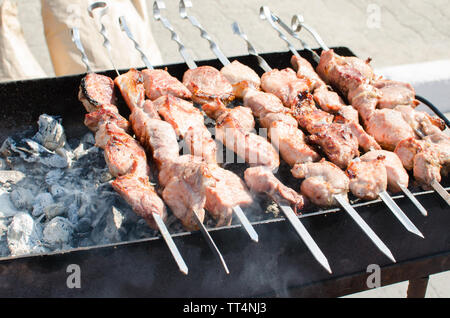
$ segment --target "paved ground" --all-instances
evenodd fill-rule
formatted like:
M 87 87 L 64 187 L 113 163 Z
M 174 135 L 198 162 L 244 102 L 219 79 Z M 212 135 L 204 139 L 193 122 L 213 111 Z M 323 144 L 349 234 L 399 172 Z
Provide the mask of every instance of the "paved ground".
M 229 56 L 246 54 L 246 49 L 242 42 L 232 34 L 230 24 L 237 20 L 260 52 L 285 51 L 286 47 L 267 23 L 259 20 L 258 10 L 261 5 L 266 4 L 285 21 L 289 22 L 293 13 L 302 13 L 307 21 L 315 27 L 329 46 L 341 45 L 350 47 L 360 57 L 372 57 L 374 67 L 380 67 L 429 61 L 450 59 L 450 0 L 320 0 L 314 1 L 298 0 L 294 1 L 282 0 L 277 1 L 239 0 L 193 0 L 194 7 L 192 11 L 203 25 L 220 44 L 225 54 Z M 39 0 L 16 0 L 19 5 L 20 17 L 29 46 L 48 75 L 53 75 L 52 68 L 43 33 Z M 193 54 L 196 59 L 213 58 L 205 41 L 200 39 L 198 31 L 193 29 L 188 22 L 180 19 L 177 11 L 178 1 L 167 1 L 168 9 L 164 14 L 170 19 L 185 44 L 194 49 Z M 152 19 L 151 27 L 166 63 L 181 61 L 175 43 L 169 40 L 169 32 Z M 450 272 L 432 276 L 426 297 L 450 297 Z M 353 295 L 351 297 L 404 297 L 406 293 L 407 283 L 401 283 L 396 285 Z M 317 45 L 306 33 L 305 38 L 313 46 Z

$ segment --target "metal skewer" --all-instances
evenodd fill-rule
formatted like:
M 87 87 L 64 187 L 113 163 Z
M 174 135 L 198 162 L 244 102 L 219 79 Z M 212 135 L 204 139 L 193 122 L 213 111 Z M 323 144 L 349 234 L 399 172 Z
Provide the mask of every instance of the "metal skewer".
M 106 2 L 100 1 L 102 2 L 95 2 L 91 4 L 88 8 L 88 11 L 91 18 L 95 19 L 94 11 L 100 8 L 99 13 L 99 18 L 98 20 L 101 26 L 100 32 L 104 39 L 104 41 L 103 45 L 106 49 L 111 63 L 118 76 L 120 76 L 120 75 L 114 62 L 112 56 L 111 42 L 109 40 L 105 25 L 102 22 L 102 18 L 107 14 L 109 10 L 108 6 Z
M 166 28 L 171 32 L 172 38 L 178 45 L 180 53 L 184 59 L 189 68 L 192 69 L 198 68 L 197 67 L 196 63 L 192 60 L 190 56 L 187 52 L 179 37 L 170 23 L 166 18 L 161 15 L 161 9 L 165 9 L 165 3 L 160 0 L 156 0 L 153 4 L 153 14 L 155 19 L 162 22 L 165 28 Z M 229 274 L 229 271 L 225 261 L 220 251 L 209 234 L 209 233 L 201 221 L 196 211 L 192 211 L 194 212 L 195 220 L 199 227 L 202 234 L 213 252 L 218 259 L 221 263 L 226 273 Z
M 378 248 L 381 251 L 392 260 L 395 262 L 391 252 L 367 224 L 359 215 L 347 201 L 345 197 L 341 195 L 336 195 L 335 198 L 340 205 L 352 218 L 357 224 L 368 236 L 375 244 Z M 236 21 L 232 25 L 234 33 L 238 35 L 246 41 L 249 51 L 252 50 L 251 54 L 257 56 L 260 60 L 264 61 L 263 65 L 266 65 L 268 69 L 263 69 L 267 72 L 272 70 L 265 60 L 257 54 L 253 46 L 249 41 L 246 35 L 240 28 Z
M 312 35 L 323 50 L 327 51 L 329 49 L 315 29 L 306 24 L 302 15 L 297 14 L 292 17 L 292 25 L 293 33 L 301 31 L 302 28 L 304 28 Z M 447 117 L 440 112 L 438 108 L 422 96 L 416 95 L 416 99 L 428 106 L 433 112 L 445 122 L 447 127 L 449 127 L 449 121 Z M 450 206 L 450 196 L 448 192 L 444 189 L 440 183 L 434 180 L 430 185 Z M 424 209 L 417 199 L 413 199 L 412 195 L 408 189 L 402 186 L 401 188 L 403 192 L 424 215 L 428 215 L 426 213 L 424 214 Z M 420 130 L 414 129 L 417 134 L 422 138 L 426 137 Z M 299 38 L 298 35 L 294 38 Z
M 307 230 L 289 205 L 284 203 L 278 203 L 286 218 L 290 223 L 316 259 L 330 274 L 332 272 L 327 259 Z M 187 18 L 193 25 L 201 30 L 201 36 L 209 42 L 212 50 L 224 66 L 230 63 L 227 57 L 223 55 L 218 45 L 211 39 L 206 30 L 203 29 L 195 17 L 187 14 L 186 8 L 192 7 L 191 1 L 181 0 L 179 5 L 180 9 L 180 16 L 183 18 Z M 235 211 L 238 216 L 240 212 Z
M 157 226 L 159 231 L 163 238 L 179 268 L 182 273 L 186 275 L 188 274 L 188 268 L 178 249 L 173 240 L 168 230 L 161 217 L 156 213 L 152 213 L 152 216 Z M 90 73 L 89 61 L 88 60 L 83 46 L 80 39 L 79 32 L 78 28 L 72 28 L 72 40 L 74 41 L 82 56 L 83 62 L 86 64 L 87 70 Z

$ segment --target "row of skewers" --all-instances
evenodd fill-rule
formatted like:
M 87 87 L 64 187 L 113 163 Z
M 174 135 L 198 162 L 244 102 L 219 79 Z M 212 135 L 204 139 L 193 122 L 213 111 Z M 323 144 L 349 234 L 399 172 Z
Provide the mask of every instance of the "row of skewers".
M 89 71 L 81 83 L 79 97 L 88 112 L 84 123 L 96 133 L 97 145 L 105 150 L 105 159 L 114 177 L 113 187 L 151 227 L 159 229 L 182 272 L 187 274 L 187 267 L 164 224 L 167 214 L 164 202 L 187 230 L 200 230 L 227 272 L 226 262 L 203 224 L 206 211 L 220 225 L 230 225 L 233 214 L 237 216 L 252 239 L 258 242 L 258 236 L 241 208 L 253 204 L 253 193 L 265 193 L 278 204 L 288 220 L 322 266 L 331 273 L 328 261 L 297 216 L 308 202 L 323 207 L 342 206 L 383 253 L 396 262 L 390 250 L 370 228 L 348 202 L 348 192 L 364 200 L 382 199 L 407 230 L 423 238 L 423 235 L 388 194 L 403 191 L 425 216 L 427 211 L 408 190 L 409 176 L 406 169 L 413 170 L 414 178 L 425 187 L 434 186 L 444 198 L 448 194 L 439 184 L 449 159 L 449 138 L 442 130 L 446 127 L 442 121 L 414 109 L 417 104 L 413 88 L 408 84 L 385 80 L 375 76 L 369 64 L 354 57 L 342 57 L 325 48 L 320 57 L 308 47 L 318 61 L 317 73 L 307 60 L 301 57 L 276 23 L 300 40 L 298 35 L 265 7 L 260 8 L 261 18 L 268 20 L 292 51 L 292 69 L 274 70 L 258 54 L 236 22 L 232 29 L 247 42 L 250 54 L 256 56 L 265 73 L 260 78 L 255 71 L 237 61 L 230 62 L 195 17 L 186 12 L 193 3 L 181 0 L 180 16 L 189 20 L 201 33 L 224 66 L 221 71 L 209 66 L 197 67 L 168 20 L 160 12 L 165 7 L 163 1 L 154 1 L 153 14 L 169 30 L 189 68 L 181 82 L 164 70 L 154 69 L 128 28 L 124 16 L 119 19 L 120 26 L 141 53 L 147 68 L 141 72 L 133 69 L 112 79 L 92 72 L 77 31 L 73 29 L 73 38 Z M 216 139 L 250 165 L 242 180 L 232 172 L 222 168 L 217 161 Z M 283 184 L 274 174 L 280 164 L 280 156 L 292 169 L 292 176 L 302 180 L 300 194 Z M 115 85 L 119 89 L 131 113 L 129 120 L 119 114 L 114 93 Z M 149 181 L 152 177 L 146 155 L 151 156 L 156 166 L 160 190 L 156 190 Z M 107 13 L 106 2 L 97 2 L 88 7 L 92 17 L 100 10 L 99 19 Z M 215 121 L 215 141 L 205 125 L 203 112 Z M 177 139 L 184 139 L 190 155 L 180 155 Z M 255 133 L 255 122 L 268 131 L 267 138 Z M 111 50 L 104 25 L 100 31 L 105 39 L 105 49 Z M 242 100 L 243 106 L 228 107 L 233 99 Z M 351 105 L 347 105 L 331 86 L 348 99 Z M 305 24 L 297 17 L 297 25 Z M 360 149 L 366 153 L 360 157 Z

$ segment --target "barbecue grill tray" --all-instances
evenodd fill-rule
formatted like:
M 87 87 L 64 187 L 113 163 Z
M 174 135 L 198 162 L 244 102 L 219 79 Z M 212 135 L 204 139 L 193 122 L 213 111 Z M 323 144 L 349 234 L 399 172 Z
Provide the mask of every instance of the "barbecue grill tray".
M 421 191 L 418 187 L 413 189 L 430 214 L 427 218 L 423 217 L 403 195 L 395 196 L 399 205 L 425 235 L 425 241 L 407 232 L 379 201 L 354 203 L 362 216 L 392 251 L 398 262 L 393 264 L 380 252 L 349 217 L 338 209 L 307 211 L 302 221 L 329 260 L 333 272 L 330 276 L 316 261 L 283 218 L 270 217 L 253 224 L 261 239 L 258 244 L 252 243 L 239 224 L 210 230 L 232 273 L 225 274 L 199 233 L 179 233 L 174 235 L 174 239 L 189 268 L 189 276 L 183 276 L 178 270 L 162 239 L 158 237 L 109 245 L 74 249 L 69 251 L 23 257 L 0 259 L 0 297 L 29 296 L 47 297 L 86 296 L 184 297 L 215 297 L 282 296 L 337 296 L 366 289 L 364 275 L 369 264 L 379 264 L 385 276 L 382 284 L 387 284 L 450 269 L 450 214 L 445 204 L 433 191 Z M 0 121 L 0 143 L 10 136 L 31 129 L 37 129 L 36 121 L 42 113 L 61 116 L 68 139 L 79 138 L 88 132 L 83 123 L 85 112 L 76 95 L 83 75 L 13 82 L 0 84 Z M 82 289 L 73 290 L 66 287 L 66 267 L 74 263 L 81 267 Z M 291 52 L 261 54 L 273 68 L 289 68 Z M 171 74 L 181 79 L 188 66 L 182 63 L 165 66 Z M 232 57 L 251 67 L 262 75 L 255 58 L 251 56 Z M 299 181 L 293 181 L 285 165 L 278 174 L 282 180 L 297 189 Z M 338 54 L 346 56 L 354 55 L 347 47 L 333 48 Z M 220 68 L 219 60 L 198 61 L 198 65 L 209 65 Z M 121 99 L 118 108 L 126 116 L 129 112 Z M 306 51 L 299 52 L 314 65 L 311 54 Z M 114 78 L 115 73 L 111 71 L 102 73 Z M 448 178 L 441 183 L 446 187 L 449 183 Z M 237 173 L 242 174 L 242 164 Z

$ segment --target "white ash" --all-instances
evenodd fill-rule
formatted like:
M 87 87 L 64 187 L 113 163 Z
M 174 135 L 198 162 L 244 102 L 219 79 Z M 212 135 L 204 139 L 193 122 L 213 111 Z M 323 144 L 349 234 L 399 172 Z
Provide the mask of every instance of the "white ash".
M 120 242 L 151 237 L 157 235 L 156 231 L 150 229 L 146 223 L 134 213 L 130 207 L 112 188 L 110 183 L 113 179 L 107 168 L 102 150 L 96 147 L 94 135 L 90 132 L 77 139 L 67 139 L 60 119 L 43 114 L 39 120 L 39 132 L 26 132 L 21 135 L 7 138 L 0 149 L 0 245 L 0 257 L 15 256 Z

